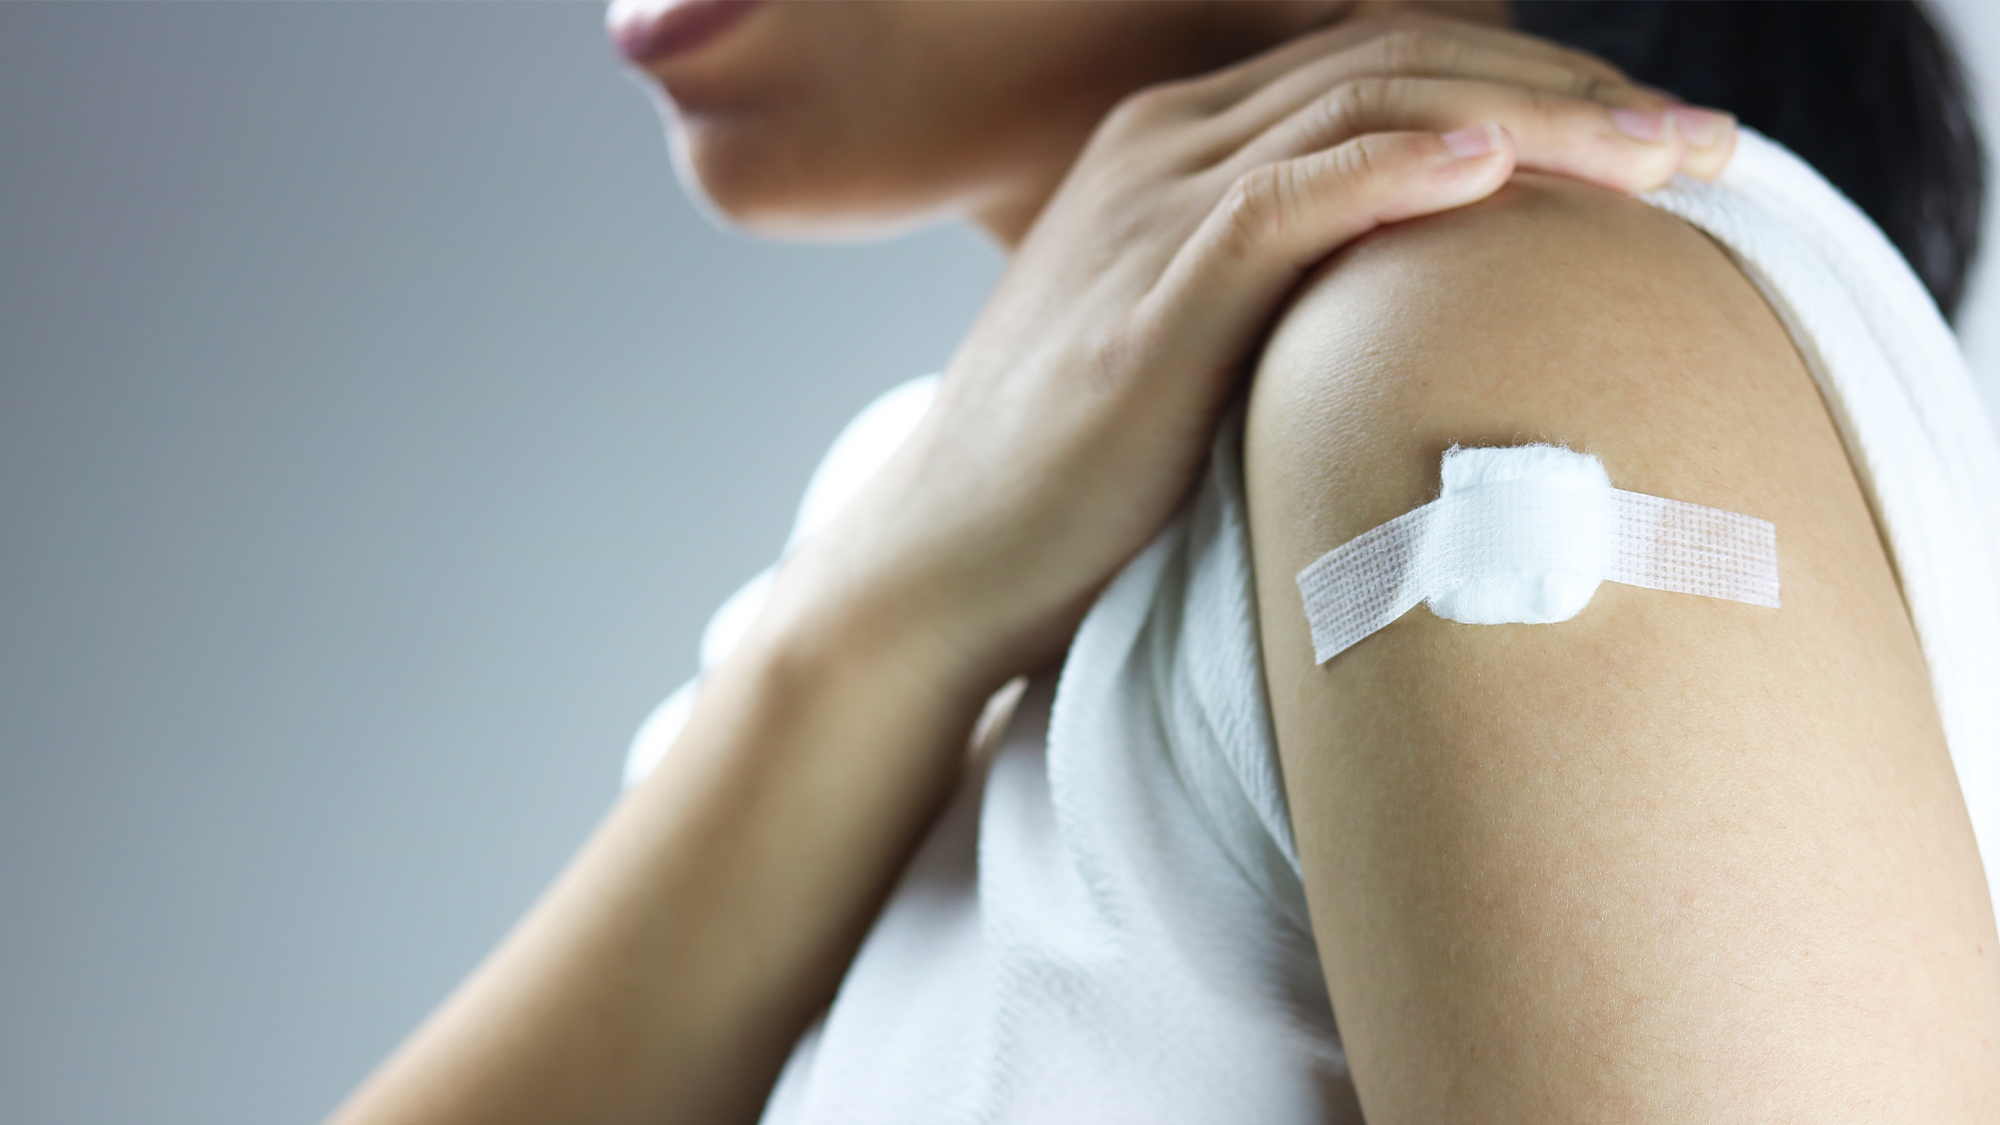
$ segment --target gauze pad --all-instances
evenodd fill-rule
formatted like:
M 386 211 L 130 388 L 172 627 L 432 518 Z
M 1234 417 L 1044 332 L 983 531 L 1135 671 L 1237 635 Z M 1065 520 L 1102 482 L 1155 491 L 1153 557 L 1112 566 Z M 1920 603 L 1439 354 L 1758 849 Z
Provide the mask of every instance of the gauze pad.
M 1613 488 L 1598 458 L 1548 444 L 1502 448 L 1450 449 L 1443 455 L 1440 499 L 1374 528 L 1321 557 L 1297 575 L 1318 662 L 1323 663 L 1422 602 L 1445 619 L 1471 624 L 1555 623 L 1579 614 L 1605 579 L 1658 590 L 1699 594 L 1776 608 L 1779 604 L 1774 524 L 1754 517 Z

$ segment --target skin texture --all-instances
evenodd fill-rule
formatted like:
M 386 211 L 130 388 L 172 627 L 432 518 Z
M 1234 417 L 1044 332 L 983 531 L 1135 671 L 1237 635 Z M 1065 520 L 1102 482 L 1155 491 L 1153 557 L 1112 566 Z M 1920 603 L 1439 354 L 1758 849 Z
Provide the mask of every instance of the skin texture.
M 654 64 L 685 176 L 725 218 L 762 233 L 848 238 L 954 212 L 980 223 L 1012 252 L 1006 275 L 946 370 L 938 400 L 916 433 L 838 516 L 788 558 L 746 639 L 704 679 L 687 726 L 503 944 L 334 1116 L 341 1123 L 753 1121 L 792 1043 L 830 997 L 899 870 L 958 780 L 975 717 L 1004 682 L 1057 660 L 1088 601 L 1176 510 L 1273 323 L 1281 322 L 1261 380 L 1293 391 L 1297 429 L 1255 431 L 1249 457 L 1264 483 L 1292 471 L 1308 539 L 1259 545 L 1261 581 L 1296 570 L 1288 559 L 1401 510 L 1425 489 L 1444 433 L 1415 405 L 1373 439 L 1363 420 L 1396 386 L 1443 384 L 1407 339 L 1397 362 L 1351 331 L 1395 341 L 1395 319 L 1336 286 L 1340 265 L 1285 314 L 1286 302 L 1318 262 L 1375 228 L 1487 200 L 1519 168 L 1559 174 L 1622 193 L 1721 170 L 1733 142 L 1729 122 L 1633 88 L 1605 64 L 1504 32 L 1499 4 L 1428 5 L 1414 18 L 1387 4 L 965 2 L 946 4 L 780 4 L 759 8 L 701 47 Z M 1288 682 L 1273 663 L 1274 700 L 1332 986 L 1373 1114 L 1405 1121 L 1443 1100 L 1472 1121 L 1555 1108 L 1649 1106 L 1654 1073 L 1682 1047 L 1648 1024 L 1586 1061 L 1550 1051 L 1583 1015 L 1615 1031 L 1634 997 L 1702 1027 L 1752 1026 L 1769 1013 L 1736 991 L 1673 990 L 1678 968 L 1707 974 L 1710 937 L 1764 927 L 1742 965 L 1776 972 L 1787 939 L 1826 921 L 1825 899 L 1769 897 L 1752 917 L 1719 869 L 1766 889 L 1800 870 L 1759 836 L 1701 868 L 1620 812 L 1657 800 L 1684 825 L 1681 775 L 1602 783 L 1614 800 L 1498 816 L 1549 790 L 1524 769 L 1468 773 L 1453 756 L 1464 731 L 1556 716 L 1467 709 L 1461 725 L 1400 705 L 1468 674 L 1459 665 L 1385 671 L 1343 721 L 1376 721 L 1365 737 L 1435 746 L 1420 767 L 1374 769 L 1324 738 L 1325 691 Z M 1861 728 L 1920 732 L 1877 772 L 1910 796 L 1859 826 L 1891 851 L 1939 860 L 1929 883 L 1900 883 L 1918 932 L 1850 924 L 1859 942 L 1917 950 L 1874 962 L 1884 972 L 1941 980 L 1970 924 L 1938 904 L 1970 876 L 1939 777 L 1934 724 L 1893 649 L 1871 648 L 1880 615 L 1833 639 L 1888 669 L 1845 703 Z M 1640 661 L 1594 652 L 1597 695 L 1566 684 L 1567 720 L 1509 751 L 1531 763 L 1591 731 L 1637 748 L 1791 689 L 1773 679 L 1758 693 L 1652 678 Z M 1824 978 L 1863 1001 L 1847 1011 L 1788 1007 L 1858 1028 L 1884 1019 L 1960 1061 L 1992 1024 L 1979 1002 L 1861 988 L 1839 973 Z M 1573 905 L 1633 891 L 1663 870 L 1687 878 L 1685 942 L 1648 945 L 1612 912 L 1580 927 Z M 1450 316 L 1464 348 L 1504 350 L 1569 331 L 1558 304 L 1475 322 L 1476 302 L 1424 304 L 1430 282 L 1403 290 L 1403 304 Z M 1506 869 L 1480 907 L 1505 923 L 1494 940 L 1436 957 L 1438 924 L 1475 910 L 1438 875 L 1469 842 Z M 1634 255 L 1616 272 L 1661 311 L 1684 286 L 1743 285 L 1726 265 L 1695 275 Z M 1619 482 L 1727 505 L 1736 495 L 1670 491 L 1674 450 L 1658 443 L 1606 453 Z M 1541 277 L 1602 260 L 1564 256 L 1595 243 L 1552 221 L 1516 240 Z M 1688 371 L 1646 368 L 1616 398 L 1667 425 Z M 1481 422 L 1539 431 L 1578 418 L 1569 397 L 1520 389 L 1520 412 Z M 1311 339 L 1374 374 L 1374 390 L 1348 401 L 1306 376 L 1328 370 Z M 1825 427 L 1810 391 L 1755 401 L 1771 426 Z M 1433 826 L 1421 852 L 1381 846 L 1401 801 Z M 1829 1032 L 1764 1065 L 1828 1064 L 1847 1043 Z M 1564 980 L 1565 1008 L 1531 1002 L 1556 964 L 1602 967 Z M 1657 629 L 1702 662 L 1734 652 L 1663 621 Z M 1839 449 L 1821 444 L 1811 479 L 1852 490 Z M 1431 267 L 1488 234 L 1445 226 Z M 1343 466 L 1392 464 L 1402 473 L 1350 488 Z M 1457 1062 L 1461 1016 L 1473 1030 L 1482 1065 Z M 1638 859 L 1591 869 L 1624 834 Z M 1664 703 L 1620 712 L 1626 683 Z M 1555 846 L 1594 834 L 1606 843 L 1581 858 Z M 1808 1106 L 1773 1077 L 1771 1106 Z M 1826 866 L 1850 884 L 1875 868 Z M 1340 806 L 1366 796 L 1377 820 Z
M 1679 221 L 1634 201 L 1569 182 L 1525 176 L 1485 202 L 1372 234 L 1323 268 L 1286 315 L 1260 361 L 1248 417 L 1246 468 L 1268 680 L 1318 944 L 1367 1118 L 1378 1125 L 1438 1121 L 1986 1121 L 2000 1118 L 2000 969 L 1980 862 L 1894 574 L 1835 430 L 1781 324 L 1720 250 Z M 1326 550 L 1434 497 L 1445 447 L 1549 441 L 1600 455 L 1617 486 L 1758 515 L 1777 524 L 1785 605 L 1780 611 L 1606 583 L 1580 616 L 1556 625 L 1464 626 L 1419 609 L 1318 668 L 1292 575 Z
M 974 0 L 966 3 L 774 4 L 757 9 L 712 46 L 648 66 L 671 100 L 670 117 L 688 182 L 736 225 L 772 236 L 844 237 L 880 234 L 945 214 L 970 214 L 1008 244 L 1017 241 L 1105 114 L 1133 89 L 1222 67 L 1311 28 L 1351 14 L 1351 3 L 1021 3 Z

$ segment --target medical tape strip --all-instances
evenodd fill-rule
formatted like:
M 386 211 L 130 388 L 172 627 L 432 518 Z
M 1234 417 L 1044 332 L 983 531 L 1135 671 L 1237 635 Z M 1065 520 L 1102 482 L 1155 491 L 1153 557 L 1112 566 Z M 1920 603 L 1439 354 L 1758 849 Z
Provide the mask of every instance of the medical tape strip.
M 1602 579 L 1667 592 L 1696 594 L 1774 608 L 1780 607 L 1775 526 L 1757 517 L 1610 487 L 1596 458 L 1555 447 L 1527 446 L 1489 450 L 1452 450 L 1446 454 L 1446 492 L 1439 499 L 1370 530 L 1322 556 L 1297 575 L 1318 663 L 1328 660 L 1425 601 L 1446 618 L 1471 623 L 1553 623 L 1580 613 Z M 1506 464 L 1515 452 L 1532 453 L 1545 465 L 1551 458 L 1587 460 L 1596 480 L 1483 479 L 1453 487 L 1452 455 L 1480 453 L 1489 464 Z

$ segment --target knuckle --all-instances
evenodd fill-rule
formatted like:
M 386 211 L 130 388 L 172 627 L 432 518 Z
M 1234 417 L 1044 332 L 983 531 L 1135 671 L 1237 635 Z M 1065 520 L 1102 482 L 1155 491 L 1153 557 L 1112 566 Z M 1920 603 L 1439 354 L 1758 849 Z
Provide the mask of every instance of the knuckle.
M 1572 116 L 1572 111 L 1578 108 L 1576 100 L 1538 88 L 1519 91 L 1520 104 L 1524 113 L 1532 119 L 1553 122 Z
M 1331 135 L 1344 136 L 1361 130 L 1370 122 L 1376 119 L 1384 103 L 1388 80 L 1376 77 L 1349 80 L 1337 85 L 1324 100 L 1324 121 Z
M 1100 134 L 1116 137 L 1130 136 L 1141 131 L 1164 115 L 1164 96 L 1157 87 L 1144 87 L 1121 98 L 1105 116 L 1099 129 Z
M 1630 102 L 1636 92 L 1635 88 L 1621 79 L 1595 73 L 1577 71 L 1572 73 L 1572 82 L 1568 93 L 1575 98 L 1603 105 L 1621 105 Z
M 1396 72 L 1419 64 L 1424 54 L 1424 34 L 1413 28 L 1396 28 L 1383 35 L 1374 42 L 1373 49 L 1377 62 L 1385 71 Z
M 1233 181 L 1222 202 L 1223 219 L 1222 238 L 1224 248 L 1235 255 L 1246 256 L 1256 253 L 1268 242 L 1275 225 L 1280 193 L 1278 165 L 1264 165 L 1245 172 Z
M 1329 173 L 1332 178 L 1344 183 L 1356 185 L 1365 184 L 1379 179 L 1389 171 L 1390 155 L 1385 146 L 1386 138 L 1374 135 L 1365 135 L 1332 151 Z
M 1061 191 L 1086 198 L 1116 198 L 1127 194 L 1144 180 L 1145 164 L 1141 145 L 1101 124 L 1076 163 Z
M 1459 46 L 1456 40 L 1438 35 L 1423 27 L 1413 25 L 1396 28 L 1377 42 L 1378 60 L 1387 73 L 1427 73 L 1452 71 L 1458 61 Z
M 1219 100 L 1225 104 L 1234 100 L 1226 95 L 1242 81 L 1241 70 L 1255 60 L 1245 60 L 1244 62 L 1183 78 L 1169 80 L 1161 85 L 1175 91 L 1196 109 L 1213 106 Z
M 1593 75 L 1609 83 L 1629 85 L 1631 81 L 1622 70 L 1598 57 L 1582 51 L 1564 48 L 1558 54 L 1559 59 L 1576 72 Z
M 1566 93 L 1579 99 L 1601 103 L 1616 97 L 1618 93 L 1617 87 L 1602 76 L 1583 72 L 1572 72 L 1570 84 Z
M 1336 90 L 1316 99 L 1303 114 L 1299 148 L 1321 147 L 1345 139 L 1350 110 Z

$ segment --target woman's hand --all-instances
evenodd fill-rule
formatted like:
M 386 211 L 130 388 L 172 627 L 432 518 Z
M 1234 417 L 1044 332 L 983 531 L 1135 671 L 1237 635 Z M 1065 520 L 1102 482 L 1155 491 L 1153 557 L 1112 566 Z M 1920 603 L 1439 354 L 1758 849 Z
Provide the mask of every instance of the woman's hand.
M 825 1005 L 883 897 L 959 776 L 968 730 L 991 689 L 1058 653 L 1096 590 L 1169 518 L 1204 459 L 1217 420 L 1263 330 L 1307 266 L 1379 224 L 1464 205 L 1494 192 L 1518 163 L 1630 190 L 1655 186 L 1677 169 L 1712 175 L 1728 156 L 1727 120 L 1677 108 L 1687 127 L 1670 126 L 1666 105 L 1598 63 L 1513 34 L 1422 18 L 1326 31 L 1220 73 L 1139 93 L 1107 118 L 1037 220 L 989 305 L 952 363 L 928 418 L 859 495 L 788 560 L 750 637 L 706 676 L 690 717 L 654 776 L 631 792 L 507 941 L 336 1115 L 342 1124 L 752 1120 L 803 1026 Z
M 1630 191 L 1654 189 L 1676 172 L 1713 177 L 1733 149 L 1734 123 L 1724 114 L 1682 107 L 1636 87 L 1606 64 L 1511 32 L 1422 17 L 1338 26 L 1211 75 L 1141 90 L 1107 116 L 1029 232 L 987 307 L 947 370 L 938 399 L 918 431 L 846 510 L 786 565 L 767 622 L 838 621 L 843 647 L 861 637 L 894 642 L 868 648 L 915 658 L 911 669 L 952 693 L 981 698 L 1005 679 L 1056 656 L 1095 593 L 1169 518 L 1204 461 L 1215 425 L 1260 337 L 1305 269 L 1374 227 L 1475 202 L 1499 188 L 1518 165 Z

